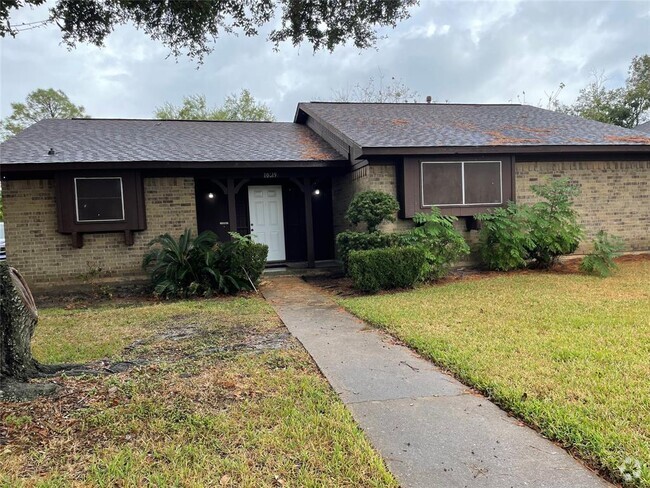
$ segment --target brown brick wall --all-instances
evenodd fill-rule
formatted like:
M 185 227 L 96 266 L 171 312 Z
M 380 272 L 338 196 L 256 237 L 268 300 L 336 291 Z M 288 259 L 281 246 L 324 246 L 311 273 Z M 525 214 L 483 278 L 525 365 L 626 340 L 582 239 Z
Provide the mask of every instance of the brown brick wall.
M 345 218 L 345 213 L 354 195 L 362 191 L 372 190 L 385 192 L 397 198 L 397 186 L 395 165 L 368 165 L 358 170 L 333 179 L 332 186 L 334 229 L 335 235 L 352 227 Z M 392 231 L 410 228 L 413 223 L 409 220 L 398 219 L 393 223 L 384 223 L 380 228 L 385 231 Z
M 609 162 L 544 162 L 516 163 L 515 168 L 516 199 L 518 203 L 532 203 L 537 200 L 531 189 L 531 185 L 542 183 L 552 177 L 568 177 L 580 186 L 581 192 L 576 200 L 575 205 L 586 234 L 578 253 L 588 250 L 591 239 L 601 229 L 623 238 L 629 251 L 650 250 L 650 161 L 611 161 Z
M 194 190 L 194 180 L 190 178 L 144 178 L 147 230 L 135 233 L 133 246 L 125 246 L 123 233 L 84 234 L 83 247 L 79 249 L 72 248 L 70 236 L 57 233 L 56 225 L 55 189 L 53 180 L 23 180 L 3 182 L 3 190 L 8 262 L 23 273 L 30 285 L 44 285 L 49 283 L 74 282 L 82 281 L 90 274 L 95 273 L 101 278 L 142 277 L 141 262 L 149 241 L 160 234 L 169 232 L 173 235 L 180 235 L 186 227 L 196 232 L 197 223 Z

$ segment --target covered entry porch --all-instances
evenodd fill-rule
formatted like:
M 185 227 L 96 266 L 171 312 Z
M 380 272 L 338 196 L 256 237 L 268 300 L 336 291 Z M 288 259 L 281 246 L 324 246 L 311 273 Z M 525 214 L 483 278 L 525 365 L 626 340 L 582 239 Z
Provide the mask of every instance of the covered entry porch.
M 228 232 L 235 231 L 243 235 L 251 234 L 254 240 L 269 245 L 269 266 L 303 262 L 310 268 L 314 268 L 317 261 L 333 260 L 335 256 L 331 189 L 332 171 L 293 171 L 289 173 L 273 170 L 223 174 L 217 173 L 195 177 L 195 190 L 198 231 L 212 230 L 223 240 L 229 239 Z

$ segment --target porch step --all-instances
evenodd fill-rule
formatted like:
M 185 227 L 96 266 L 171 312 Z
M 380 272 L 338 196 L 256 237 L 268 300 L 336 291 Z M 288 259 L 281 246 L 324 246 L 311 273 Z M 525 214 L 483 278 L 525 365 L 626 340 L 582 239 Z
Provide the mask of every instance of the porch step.
M 307 262 L 296 262 L 279 265 L 275 265 L 267 266 L 262 275 L 266 277 L 281 276 L 313 276 L 328 275 L 342 272 L 343 268 L 341 262 L 336 260 L 325 260 L 323 261 L 316 261 L 314 268 L 309 268 Z

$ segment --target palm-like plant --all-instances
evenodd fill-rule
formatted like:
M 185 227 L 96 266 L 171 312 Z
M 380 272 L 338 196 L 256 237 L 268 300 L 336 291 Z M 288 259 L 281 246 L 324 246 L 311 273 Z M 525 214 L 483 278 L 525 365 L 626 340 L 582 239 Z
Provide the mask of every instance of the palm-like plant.
M 231 232 L 231 241 L 218 244 L 216 234 L 206 231 L 193 238 L 191 230 L 187 229 L 176 241 L 170 234 L 162 235 L 151 241 L 148 246 L 154 246 L 144 255 L 143 268 L 149 271 L 154 287 L 154 294 L 164 297 L 184 297 L 200 295 L 207 296 L 217 293 L 231 294 L 244 290 L 253 290 L 265 266 L 268 249 L 266 245 L 253 242 L 250 237 Z
M 152 248 L 145 255 L 143 261 L 143 268 L 149 269 L 156 294 L 164 297 L 175 296 L 182 296 L 211 293 L 210 277 L 214 274 L 212 263 L 215 259 L 217 238 L 216 234 L 210 231 L 206 231 L 193 238 L 191 230 L 186 229 L 177 241 L 168 233 L 153 239 L 149 244 Z

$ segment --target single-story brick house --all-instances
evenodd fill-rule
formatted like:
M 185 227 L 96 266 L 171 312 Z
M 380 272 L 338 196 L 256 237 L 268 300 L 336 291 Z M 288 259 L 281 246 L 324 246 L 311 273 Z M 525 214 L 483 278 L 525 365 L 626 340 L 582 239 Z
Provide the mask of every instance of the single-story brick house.
M 460 227 L 472 241 L 477 233 L 474 215 L 511 201 L 532 202 L 531 185 L 550 177 L 568 176 L 582 187 L 576 205 L 589 237 L 602 228 L 624 238 L 628 250 L 650 250 L 650 137 L 643 133 L 523 105 L 401 104 L 335 103 L 299 103 L 293 123 L 96 119 L 44 120 L 1 145 L 0 163 L 9 261 L 36 285 L 77 280 L 94 271 L 121 279 L 142 276 L 140 262 L 150 240 L 165 231 L 178 235 L 187 227 L 197 231 L 211 229 L 225 239 L 229 230 L 252 235 L 269 245 L 269 261 L 313 263 L 335 257 L 334 235 L 347 227 L 343 214 L 354 194 L 370 188 L 387 192 L 399 199 L 401 210 L 393 228 L 408 228 L 415 213 L 438 205 L 444 213 L 458 215 Z

